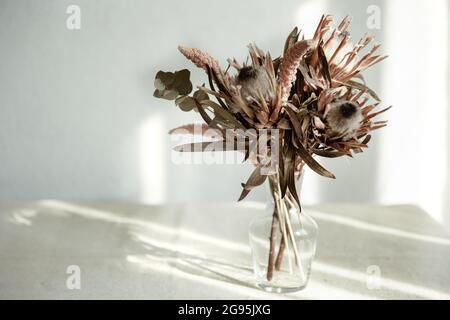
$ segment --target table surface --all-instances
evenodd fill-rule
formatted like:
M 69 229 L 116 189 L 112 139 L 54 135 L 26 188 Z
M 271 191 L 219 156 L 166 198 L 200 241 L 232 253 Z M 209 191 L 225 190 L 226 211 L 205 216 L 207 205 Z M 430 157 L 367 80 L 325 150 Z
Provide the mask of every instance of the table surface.
M 121 203 L 91 203 L 49 200 L 0 204 L 0 298 L 5 299 L 269 299 L 450 299 L 450 234 L 424 212 L 414 206 L 387 206 L 340 204 L 305 207 L 307 211 L 319 224 L 319 239 L 310 281 L 307 288 L 299 292 L 284 295 L 264 292 L 254 287 L 248 238 L 248 224 L 254 217 L 265 213 L 264 205 L 250 202 L 239 204 L 219 203 L 185 204 L 162 206 L 150 206 Z M 80 289 L 68 289 L 67 282 L 73 279 L 69 266 L 80 267 Z

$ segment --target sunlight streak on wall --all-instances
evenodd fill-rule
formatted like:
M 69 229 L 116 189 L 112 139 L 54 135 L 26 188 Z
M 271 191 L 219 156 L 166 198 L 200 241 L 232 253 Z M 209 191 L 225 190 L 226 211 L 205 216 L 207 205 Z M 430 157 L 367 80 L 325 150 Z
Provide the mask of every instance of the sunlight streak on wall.
M 432 2 L 422 1 L 408 1 L 387 1 L 385 11 L 386 16 L 384 29 L 386 38 L 384 51 L 388 53 L 389 57 L 384 64 L 383 87 L 382 97 L 385 103 L 395 106 L 385 115 L 389 120 L 389 125 L 380 136 L 380 177 L 378 189 L 380 200 L 389 203 L 395 202 L 416 203 L 422 207 L 437 221 L 443 221 L 443 212 L 445 181 L 447 167 L 446 150 L 446 109 L 448 104 L 446 91 L 447 83 L 448 44 L 449 35 L 447 0 L 437 0 Z
M 166 147 L 165 140 L 163 136 L 164 132 L 163 117 L 154 115 L 143 123 L 138 132 L 140 159 L 139 157 L 140 175 L 140 179 L 141 183 L 140 188 L 140 201 L 150 204 L 159 204 L 164 202 L 166 198 L 166 163 L 167 159 L 164 158 Z

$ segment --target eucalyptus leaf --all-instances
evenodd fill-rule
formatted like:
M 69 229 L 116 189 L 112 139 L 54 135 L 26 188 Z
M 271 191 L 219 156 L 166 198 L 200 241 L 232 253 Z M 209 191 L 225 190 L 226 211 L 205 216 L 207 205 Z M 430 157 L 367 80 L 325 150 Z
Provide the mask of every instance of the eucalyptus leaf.
M 182 69 L 184 70 L 177 71 L 174 76 L 175 78 L 173 84 L 173 88 L 178 91 L 180 95 L 187 95 L 191 92 L 193 87 L 191 82 L 190 79 L 190 71 L 186 69 Z
M 159 90 L 163 90 L 166 89 L 171 86 L 174 82 L 175 78 L 175 74 L 171 72 L 166 72 L 160 71 L 156 74 L 155 79 L 155 88 Z
M 171 100 L 177 99 L 180 95 L 188 95 L 192 90 L 192 84 L 190 80 L 190 72 L 186 69 L 174 72 L 166 72 L 160 71 L 156 74 L 154 83 L 155 87 L 154 96 L 160 98 Z
M 192 110 L 197 107 L 196 106 L 195 99 L 189 96 L 181 96 L 175 100 L 176 105 L 183 111 L 188 112 Z
M 205 100 L 209 100 L 209 97 L 207 93 L 203 90 L 198 90 L 194 92 L 193 97 L 195 99 L 200 102 L 201 101 Z
M 157 98 L 160 98 L 168 100 L 175 100 L 179 95 L 180 94 L 176 91 L 172 90 L 160 90 L 156 89 L 153 95 Z

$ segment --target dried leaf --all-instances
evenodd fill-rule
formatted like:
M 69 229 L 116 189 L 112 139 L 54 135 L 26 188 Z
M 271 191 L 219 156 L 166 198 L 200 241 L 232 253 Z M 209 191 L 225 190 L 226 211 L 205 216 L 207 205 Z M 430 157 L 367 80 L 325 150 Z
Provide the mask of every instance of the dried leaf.
M 216 92 L 216 90 L 213 81 L 214 76 L 213 73 L 212 69 L 207 65 L 207 70 L 208 80 L 210 88 L 211 91 L 214 92 L 214 95 L 219 104 L 225 109 L 229 109 L 228 108 L 225 103 L 224 103 L 220 97 L 220 92 Z
M 201 104 L 196 99 L 195 101 L 196 107 L 204 121 L 211 127 L 217 127 L 212 124 L 212 120 L 206 112 Z
M 301 205 L 300 201 L 296 187 L 296 182 L 294 166 L 293 165 L 292 170 L 289 171 L 288 176 L 288 188 L 291 194 L 294 198 L 301 212 Z
M 279 57 L 275 59 L 274 59 L 272 63 L 273 64 L 274 74 L 277 74 L 278 72 L 279 67 L 281 62 L 281 58 Z
M 212 108 L 214 112 L 215 115 L 220 117 L 225 120 L 228 121 L 233 124 L 236 128 L 245 129 L 245 128 L 235 117 L 232 113 L 225 109 L 224 109 L 218 104 L 210 100 L 204 100 L 199 103 L 203 106 L 207 106 Z
M 368 143 L 371 139 L 371 135 L 366 135 L 364 139 L 361 143 L 362 144 L 367 145 Z
M 296 149 L 297 152 L 304 162 L 314 171 L 320 175 L 330 178 L 335 179 L 335 176 L 318 163 L 308 152 L 300 142 L 298 149 Z
M 265 175 L 261 174 L 261 167 L 256 167 L 248 179 L 246 183 L 241 186 L 243 186 L 243 190 L 240 196 L 238 201 L 240 201 L 244 199 L 253 188 L 258 186 L 264 183 L 267 177 L 267 175 Z
M 373 118 L 382 113 L 383 113 L 388 110 L 392 108 L 392 106 L 390 106 L 386 108 L 377 112 L 375 112 L 367 116 L 365 120 L 367 120 Z
M 377 101 L 381 101 L 378 95 L 371 89 L 364 84 L 354 81 L 350 80 L 345 83 L 345 84 L 353 88 L 355 88 L 361 91 L 366 92 L 374 99 Z
M 280 169 L 280 180 L 281 194 L 283 199 L 289 187 L 290 180 L 294 177 L 295 173 L 295 150 L 291 147 L 291 143 L 288 141 L 285 145 L 284 151 L 282 156 L 284 160 L 283 165 Z M 287 140 L 290 140 L 290 136 L 286 136 Z
M 294 112 L 290 108 L 286 108 L 288 114 L 291 119 L 295 131 L 300 140 L 298 146 L 296 150 L 299 155 L 302 159 L 312 170 L 321 175 L 330 178 L 335 179 L 335 177 L 332 173 L 328 171 L 319 164 L 304 147 L 302 143 L 300 138 L 302 134 L 300 130 L 300 126 L 297 118 Z
M 292 123 L 292 127 L 294 128 L 295 133 L 296 133 L 299 140 L 302 140 L 303 135 L 301 131 L 299 130 L 301 126 L 299 119 L 297 118 L 297 114 L 290 108 L 284 108 L 284 109 L 287 113 Z
M 319 64 L 322 75 L 326 81 L 328 85 L 328 87 L 331 87 L 331 83 L 332 83 L 329 67 L 326 56 L 321 46 L 318 46 L 318 54 Z
M 312 152 L 317 155 L 322 157 L 331 158 L 335 158 L 343 156 L 348 154 L 346 152 L 334 151 L 329 151 L 318 149 L 313 149 Z
M 295 27 L 288 36 L 286 40 L 283 52 L 286 53 L 289 48 L 293 46 L 297 41 L 298 43 L 299 32 L 297 27 Z

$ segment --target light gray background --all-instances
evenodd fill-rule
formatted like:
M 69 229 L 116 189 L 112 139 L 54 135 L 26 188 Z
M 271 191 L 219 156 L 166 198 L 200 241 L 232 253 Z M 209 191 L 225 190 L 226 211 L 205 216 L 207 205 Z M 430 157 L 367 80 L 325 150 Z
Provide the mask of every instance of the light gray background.
M 385 116 L 391 120 L 389 129 L 376 133 L 369 150 L 353 159 L 322 161 L 339 178 L 333 182 L 309 173 L 304 184 L 304 199 L 306 203 L 344 202 L 412 203 L 421 206 L 433 217 L 449 225 L 449 180 L 448 159 L 450 130 L 447 92 L 449 88 L 448 44 L 449 34 L 447 1 L 348 1 L 280 1 L 268 0 L 248 1 L 114 0 L 64 1 L 0 0 L 0 199 L 88 199 L 159 203 L 205 200 L 235 201 L 240 192 L 240 182 L 244 181 L 251 170 L 250 165 L 176 165 L 171 162 L 170 148 L 173 144 L 166 132 L 171 128 L 198 119 L 196 114 L 183 114 L 172 103 L 152 98 L 154 74 L 159 70 L 191 69 L 193 83 L 201 84 L 206 78 L 177 52 L 178 43 L 205 49 L 222 61 L 229 57 L 246 59 L 246 45 L 252 41 L 275 56 L 280 54 L 286 36 L 295 25 L 303 27 L 310 36 L 323 13 L 333 13 L 339 20 L 347 13 L 355 17 L 351 29 L 355 41 L 367 31 L 384 44 L 382 51 L 390 55 L 389 59 L 366 73 L 367 80 L 380 95 L 385 105 L 395 104 L 394 110 Z M 66 27 L 66 9 L 71 3 L 81 7 L 81 30 L 70 31 Z M 368 30 L 366 10 L 372 4 L 381 8 L 381 30 Z M 264 199 L 265 190 L 257 190 L 250 199 Z

